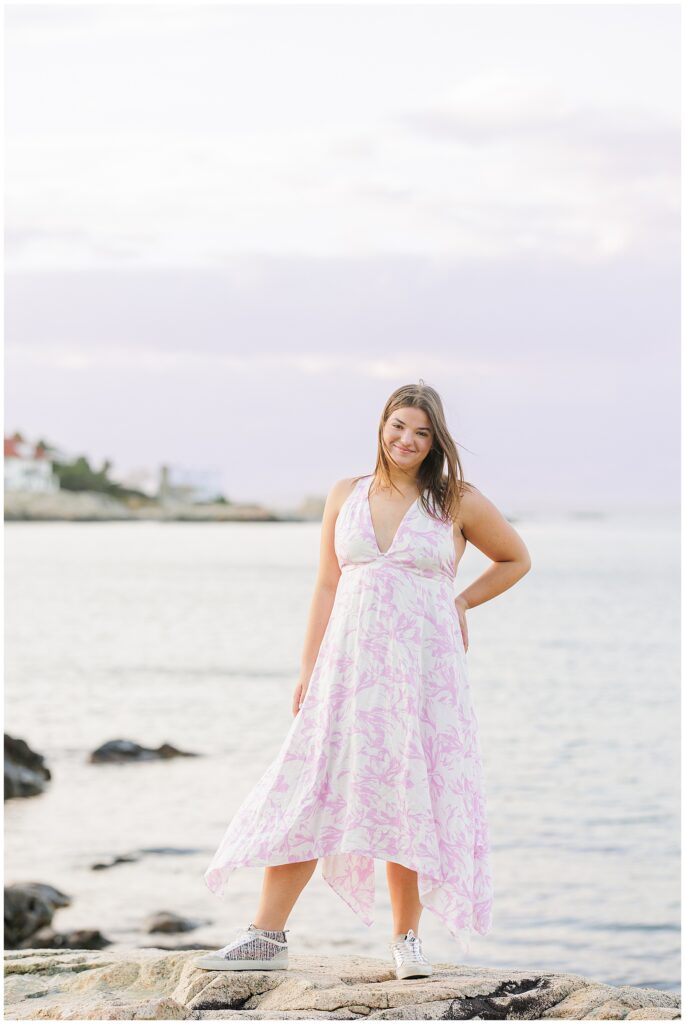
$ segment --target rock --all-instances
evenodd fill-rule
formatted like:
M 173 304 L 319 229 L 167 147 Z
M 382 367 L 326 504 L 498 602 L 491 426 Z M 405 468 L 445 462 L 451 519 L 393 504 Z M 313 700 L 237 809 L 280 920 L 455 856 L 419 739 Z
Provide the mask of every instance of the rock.
M 59 490 L 52 493 L 17 491 L 5 491 L 4 498 L 5 521 L 20 520 L 39 520 L 48 521 L 61 520 L 76 521 L 125 520 L 137 518 L 134 513 L 118 500 L 108 495 L 96 492 Z
M 582 1019 L 625 1019 L 631 1011 L 637 1012 L 648 1006 L 661 1007 L 670 1011 L 673 1007 L 668 1003 L 653 1003 L 645 1004 L 642 992 L 655 992 L 661 990 L 634 988 L 630 986 L 615 987 L 590 981 L 585 988 L 573 993 L 559 1004 L 555 1009 L 555 1016 L 573 1020 Z M 650 1013 L 656 1012 L 650 1008 Z
M 271 522 L 280 521 L 281 517 L 268 509 L 255 503 L 232 503 L 228 504 L 218 503 L 201 503 L 195 504 L 184 502 L 176 502 L 172 501 L 158 507 L 152 516 L 147 517 L 167 521 L 208 522 Z
M 56 932 L 50 924 L 57 908 L 70 906 L 72 901 L 67 895 L 54 887 L 41 883 L 16 883 L 5 888 L 5 947 L 9 949 L 93 949 L 99 950 L 112 943 L 97 929 L 80 929 L 64 933 Z
M 25 741 L 5 734 L 4 739 L 5 760 L 4 765 L 4 799 L 33 796 L 45 791 L 45 781 L 51 780 L 51 773 L 45 765 L 43 756 L 31 749 Z
M 107 742 L 92 752 L 89 758 L 89 763 L 123 763 L 139 761 L 146 761 L 160 759 L 168 759 L 179 756 L 186 757 L 200 756 L 194 753 L 184 752 L 167 743 L 163 744 L 157 748 L 147 748 L 129 740 L 118 739 Z
M 80 929 L 64 933 L 56 932 L 50 926 L 41 929 L 28 939 L 18 948 L 63 949 L 102 949 L 111 944 L 111 940 L 104 937 L 98 929 Z
M 139 848 L 139 852 L 143 854 L 156 855 L 170 855 L 175 857 L 182 856 L 194 856 L 200 853 L 204 854 L 205 850 L 203 848 L 191 847 L 174 847 L 167 846 L 163 847 L 149 847 Z
M 624 1019 L 660 1020 L 670 1020 L 680 1018 L 680 1011 L 677 1009 L 661 1007 L 662 1008 L 651 1008 L 647 1007 L 634 1010 L 629 1012 Z
M 108 862 L 97 862 L 91 865 L 91 870 L 103 870 L 120 863 L 128 863 L 140 861 L 139 857 L 131 855 L 113 856 Z
M 198 952 L 162 952 L 157 949 L 113 951 L 80 950 L 26 950 L 5 952 L 5 1014 L 14 1020 L 258 1019 L 393 1019 L 397 1020 L 462 1019 L 615 1019 L 620 1012 L 625 1019 L 678 1019 L 681 1000 L 677 994 L 654 989 L 600 985 L 578 975 L 533 970 L 527 971 L 438 963 L 430 977 L 397 981 L 390 961 L 350 956 L 328 957 L 291 955 L 288 971 L 209 972 L 192 966 Z M 572 1004 L 580 1013 L 569 1013 Z
M 141 848 L 134 853 L 112 856 L 109 861 L 101 862 L 96 862 L 91 865 L 91 870 L 104 870 L 114 866 L 120 863 L 130 863 L 139 861 L 142 855 L 154 855 L 158 856 L 167 855 L 176 857 L 183 856 L 193 856 L 199 853 L 203 853 L 206 851 L 195 848 L 163 847 L 154 847 L 150 848 Z
M 160 932 L 171 934 L 188 931 L 210 922 L 184 918 L 172 912 L 166 911 L 161 911 L 147 917 L 143 924 L 143 929 L 149 933 Z
M 50 925 L 56 908 L 70 906 L 71 900 L 67 895 L 53 887 L 44 883 L 17 883 L 4 887 L 4 935 L 6 948 L 11 949 L 19 948 L 28 941 L 42 928 Z
M 197 942 L 191 942 L 167 944 L 161 941 L 156 941 L 143 944 L 143 943 L 138 944 L 137 949 L 152 949 L 169 951 L 174 952 L 190 950 L 206 952 L 206 944 Z
M 154 500 L 141 504 L 134 500 L 128 502 L 100 492 L 60 490 L 50 493 L 5 490 L 4 498 L 5 521 L 37 520 L 42 521 L 115 521 L 126 520 L 149 521 L 243 522 L 280 521 L 281 517 L 267 508 L 255 503 L 227 503 L 217 502 L 197 504 L 184 501 L 170 501 L 163 503 Z

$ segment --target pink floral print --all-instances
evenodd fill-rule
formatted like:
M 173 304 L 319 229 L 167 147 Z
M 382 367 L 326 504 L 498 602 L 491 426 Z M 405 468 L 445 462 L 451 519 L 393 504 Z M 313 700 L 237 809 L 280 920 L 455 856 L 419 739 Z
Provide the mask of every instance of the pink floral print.
M 426 512 L 418 499 L 408 510 L 387 552 L 381 552 L 376 541 L 368 498 L 371 476 L 360 478 L 340 510 L 335 526 L 335 548 L 341 572 L 334 604 L 300 711 L 294 718 L 277 755 L 235 813 L 204 876 L 208 889 L 223 896 L 229 875 L 239 866 L 263 866 L 320 859 L 323 877 L 366 925 L 373 925 L 375 900 L 374 858 L 397 862 L 416 871 L 421 905 L 436 914 L 466 953 L 473 933 L 486 934 L 491 928 L 493 896 L 489 839 L 477 719 L 472 702 L 463 643 L 453 592 L 456 562 L 451 523 L 442 523 Z

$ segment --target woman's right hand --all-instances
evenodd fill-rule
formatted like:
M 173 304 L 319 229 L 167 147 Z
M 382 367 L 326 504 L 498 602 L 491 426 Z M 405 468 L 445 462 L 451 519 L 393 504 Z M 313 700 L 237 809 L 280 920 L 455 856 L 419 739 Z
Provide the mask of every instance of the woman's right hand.
M 303 680 L 298 680 L 293 696 L 292 709 L 293 716 L 296 716 L 304 699 L 308 686 L 308 682 Z

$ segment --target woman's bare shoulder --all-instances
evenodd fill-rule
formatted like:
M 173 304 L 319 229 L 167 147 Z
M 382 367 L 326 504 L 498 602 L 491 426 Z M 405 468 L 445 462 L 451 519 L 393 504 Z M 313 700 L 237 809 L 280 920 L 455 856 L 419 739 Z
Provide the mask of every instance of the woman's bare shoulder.
M 479 498 L 483 497 L 482 493 L 473 483 L 463 480 L 459 487 L 459 505 L 457 517 L 453 521 L 455 533 L 463 531 L 464 524 L 476 513 L 479 506 Z
M 460 496 L 460 519 L 464 520 L 477 515 L 481 512 L 489 508 L 494 508 L 493 504 L 481 490 L 474 483 L 467 481 L 463 481 Z
M 335 481 L 330 488 L 328 494 L 327 503 L 336 514 L 338 512 L 345 501 L 350 495 L 364 474 L 357 475 L 359 476 L 341 478 Z
M 466 500 L 477 501 L 479 496 L 483 493 L 471 482 L 465 480 L 461 482 L 460 495 L 460 500 L 462 501 Z
M 525 543 L 507 517 L 490 498 L 472 484 L 465 491 L 461 503 L 460 519 L 462 532 L 471 543 L 493 560 L 516 560 L 530 564 L 530 557 Z

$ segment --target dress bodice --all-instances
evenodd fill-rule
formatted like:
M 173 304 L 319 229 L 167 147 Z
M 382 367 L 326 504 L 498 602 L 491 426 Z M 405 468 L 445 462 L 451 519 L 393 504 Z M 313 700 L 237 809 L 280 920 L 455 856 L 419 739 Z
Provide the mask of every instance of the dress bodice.
M 335 523 L 335 549 L 341 571 L 345 572 L 360 566 L 371 565 L 378 568 L 404 569 L 428 578 L 455 579 L 457 561 L 454 543 L 452 522 L 441 522 L 425 512 L 419 497 L 407 510 L 387 551 L 381 552 L 377 543 L 370 511 L 369 492 L 373 473 L 359 479 L 343 503 Z

